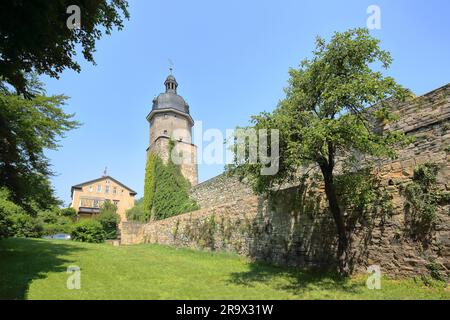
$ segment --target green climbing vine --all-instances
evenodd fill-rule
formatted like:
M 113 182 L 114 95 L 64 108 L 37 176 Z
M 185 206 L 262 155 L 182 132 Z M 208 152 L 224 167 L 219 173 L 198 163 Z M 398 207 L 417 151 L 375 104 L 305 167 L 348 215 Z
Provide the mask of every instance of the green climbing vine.
M 144 195 L 142 203 L 143 207 L 143 214 L 142 221 L 148 221 L 151 217 L 151 213 L 153 202 L 155 191 L 155 172 L 157 160 L 158 156 L 152 152 L 150 152 L 147 161 L 146 165 L 145 178 L 144 191 Z
M 435 225 L 439 220 L 438 215 L 438 207 L 441 205 L 450 205 L 450 193 L 438 190 L 437 185 L 437 176 L 439 169 L 437 164 L 427 163 L 415 169 L 412 181 L 403 187 L 401 191 L 405 198 L 405 205 L 406 223 L 410 233 L 413 238 L 422 238 L 428 235 L 433 229 Z
M 166 164 L 156 153 L 150 152 L 147 162 L 145 180 L 144 191 L 143 210 L 146 222 L 151 219 L 158 220 L 199 209 L 197 203 L 189 197 L 189 193 L 190 183 L 182 174 L 179 166 L 174 163 L 170 156 Z M 170 140 L 169 147 L 169 156 L 174 148 L 174 142 Z

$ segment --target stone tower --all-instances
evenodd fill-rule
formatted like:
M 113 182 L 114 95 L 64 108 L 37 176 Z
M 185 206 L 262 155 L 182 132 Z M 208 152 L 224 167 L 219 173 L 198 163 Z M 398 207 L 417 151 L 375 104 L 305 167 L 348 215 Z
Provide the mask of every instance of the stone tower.
M 181 172 L 185 178 L 189 180 L 192 186 L 198 184 L 197 153 L 197 148 L 192 142 L 192 129 L 194 122 L 189 112 L 189 106 L 182 97 L 177 94 L 178 83 L 171 73 L 164 82 L 165 88 L 165 92 L 158 95 L 153 101 L 152 109 L 147 118 L 150 125 L 150 132 L 148 153 L 153 152 L 158 155 L 166 162 L 171 155 L 173 161 L 173 162 L 180 165 Z M 175 143 L 172 153 L 169 156 L 169 144 L 171 140 Z

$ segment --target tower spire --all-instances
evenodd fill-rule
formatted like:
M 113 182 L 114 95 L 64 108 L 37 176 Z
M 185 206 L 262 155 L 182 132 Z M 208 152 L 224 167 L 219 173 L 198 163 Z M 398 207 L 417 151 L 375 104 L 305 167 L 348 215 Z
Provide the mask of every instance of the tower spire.
M 173 68 L 171 66 L 169 69 L 170 74 L 169 75 L 166 79 L 164 83 L 166 88 L 166 93 L 177 93 L 177 90 L 178 84 L 175 78 L 172 73 Z
M 173 72 L 173 63 L 171 59 L 168 59 L 169 65 L 169 72 L 171 76 Z

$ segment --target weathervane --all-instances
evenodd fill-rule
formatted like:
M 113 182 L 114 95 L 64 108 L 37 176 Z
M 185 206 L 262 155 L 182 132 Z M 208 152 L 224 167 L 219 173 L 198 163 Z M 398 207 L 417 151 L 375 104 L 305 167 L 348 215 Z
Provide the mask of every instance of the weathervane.
M 170 75 L 172 75 L 173 67 L 173 61 L 172 63 L 171 59 L 168 59 L 169 65 L 169 69 Z
M 103 172 L 103 176 L 107 176 L 107 166 L 105 166 L 105 168 Z

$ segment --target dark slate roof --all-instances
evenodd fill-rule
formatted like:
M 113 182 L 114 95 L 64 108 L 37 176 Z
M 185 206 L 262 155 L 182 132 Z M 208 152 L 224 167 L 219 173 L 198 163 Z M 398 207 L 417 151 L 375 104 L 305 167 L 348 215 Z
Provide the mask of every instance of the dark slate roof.
M 177 94 L 177 90 L 178 84 L 174 76 L 171 73 L 166 79 L 164 83 L 166 88 L 165 92 L 158 95 L 153 101 L 152 111 L 157 110 L 174 109 L 181 112 L 189 114 L 189 106 L 182 97 Z
M 153 105 L 152 110 L 173 109 L 177 110 L 184 113 L 189 113 L 189 107 L 183 98 L 177 94 L 173 92 L 166 92 L 158 95 L 153 101 Z
M 103 176 L 99 178 L 81 183 L 73 186 L 71 188 L 71 198 L 73 195 L 73 190 L 76 189 L 80 189 L 84 186 L 90 184 L 106 179 L 112 180 L 113 181 L 129 191 L 131 195 L 135 195 L 138 193 L 136 192 L 119 181 L 108 175 L 109 176 Z

